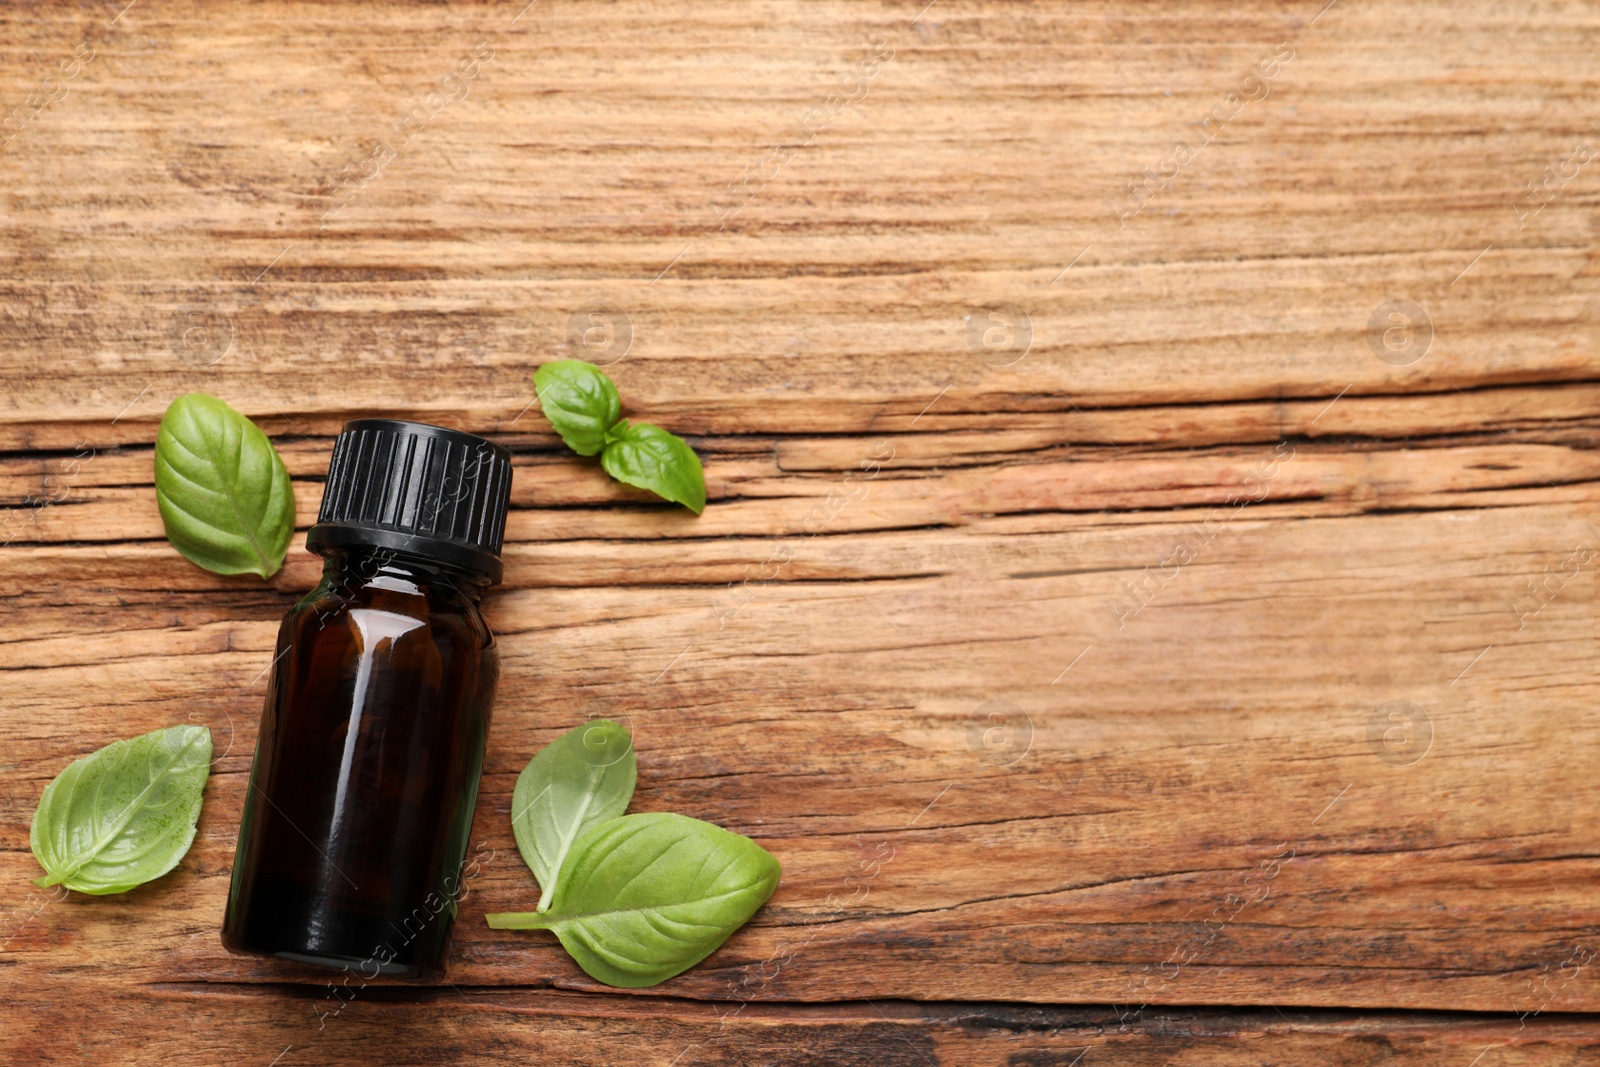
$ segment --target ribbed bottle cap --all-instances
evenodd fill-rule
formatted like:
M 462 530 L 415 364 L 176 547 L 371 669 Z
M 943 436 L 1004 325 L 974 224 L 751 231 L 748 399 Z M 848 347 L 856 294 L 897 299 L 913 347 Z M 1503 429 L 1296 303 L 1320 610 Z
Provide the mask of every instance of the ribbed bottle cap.
M 361 419 L 347 422 L 334 445 L 318 520 L 307 535 L 307 549 L 361 545 L 384 547 L 421 556 L 455 568 L 470 570 L 497 584 L 503 571 L 500 559 L 512 472 L 509 452 L 501 446 L 467 433 L 420 423 L 385 419 Z

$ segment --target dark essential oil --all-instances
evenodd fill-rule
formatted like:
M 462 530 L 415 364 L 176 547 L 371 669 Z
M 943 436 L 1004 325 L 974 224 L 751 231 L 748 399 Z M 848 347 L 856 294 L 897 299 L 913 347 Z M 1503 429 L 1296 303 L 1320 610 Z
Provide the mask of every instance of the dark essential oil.
M 321 583 L 289 611 L 280 628 L 238 843 L 222 938 L 227 949 L 343 968 L 370 979 L 379 975 L 432 979 L 443 976 L 464 870 L 498 669 L 491 631 L 478 609 L 480 597 L 501 577 L 500 552 L 511 474 L 508 452 L 472 435 L 416 423 L 371 419 L 349 422 L 336 442 L 318 521 L 306 545 L 326 558 Z

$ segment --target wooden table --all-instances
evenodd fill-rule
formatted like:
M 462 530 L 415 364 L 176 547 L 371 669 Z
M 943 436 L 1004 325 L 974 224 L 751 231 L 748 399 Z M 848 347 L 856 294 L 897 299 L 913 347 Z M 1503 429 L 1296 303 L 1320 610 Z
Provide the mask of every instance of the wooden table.
M 1597 895 L 1595 603 L 1597 438 L 1597 6 L 1303 0 L 1278 4 L 543 0 L 444 5 L 120 0 L 0 12 L 0 328 L 4 637 L 0 655 L 0 1046 L 6 1063 L 804 1064 L 1576 1063 L 1600 1045 Z M 487 605 L 505 664 L 472 846 L 477 860 L 445 986 L 329 985 L 329 973 L 226 955 L 217 935 L 276 624 L 319 572 L 303 547 L 334 433 L 348 417 L 417 417 L 494 437 L 517 457 L 504 586 Z M 641 758 L 636 810 L 681 810 L 756 837 L 784 863 L 782 887 L 755 920 L 701 967 L 656 989 L 621 994 L 589 982 L 548 935 L 488 931 L 481 916 L 535 899 L 507 818 L 514 776 L 537 747 L 594 712 L 631 722 Z M 188 720 L 213 728 L 219 754 L 194 848 L 175 873 L 120 898 L 35 891 L 27 827 L 42 787 L 69 761 L 117 738 Z M 272 581 L 213 577 L 165 544 L 151 485 L 155 426 L 171 398 L 194 389 L 224 397 L 271 433 L 295 477 L 301 531 Z M 711 502 L 699 519 L 621 488 L 563 448 L 531 405 L 531 369 L 560 356 L 607 364 L 632 414 L 683 433 L 704 457 Z

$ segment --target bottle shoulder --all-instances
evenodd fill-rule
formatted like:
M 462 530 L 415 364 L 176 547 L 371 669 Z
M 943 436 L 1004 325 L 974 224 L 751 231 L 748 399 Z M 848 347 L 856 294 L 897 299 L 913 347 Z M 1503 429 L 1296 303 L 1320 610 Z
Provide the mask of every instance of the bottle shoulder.
M 353 621 L 373 615 L 412 620 L 438 640 L 456 640 L 483 648 L 492 646 L 492 634 L 476 598 L 447 583 L 416 584 L 375 579 L 351 582 L 336 575 L 325 575 L 322 581 L 288 611 L 284 627 L 302 638 L 330 629 L 347 630 Z

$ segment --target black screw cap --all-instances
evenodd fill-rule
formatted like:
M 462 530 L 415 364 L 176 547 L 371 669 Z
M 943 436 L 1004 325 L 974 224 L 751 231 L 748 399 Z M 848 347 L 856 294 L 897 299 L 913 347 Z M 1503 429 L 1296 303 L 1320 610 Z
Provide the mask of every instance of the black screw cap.
M 430 559 L 442 565 L 473 572 L 494 585 L 502 577 L 501 552 L 512 473 L 510 454 L 505 448 L 471 434 L 421 423 L 386 419 L 359 419 L 346 423 L 334 445 L 318 520 L 307 536 L 307 549 L 360 545 L 384 547 Z

